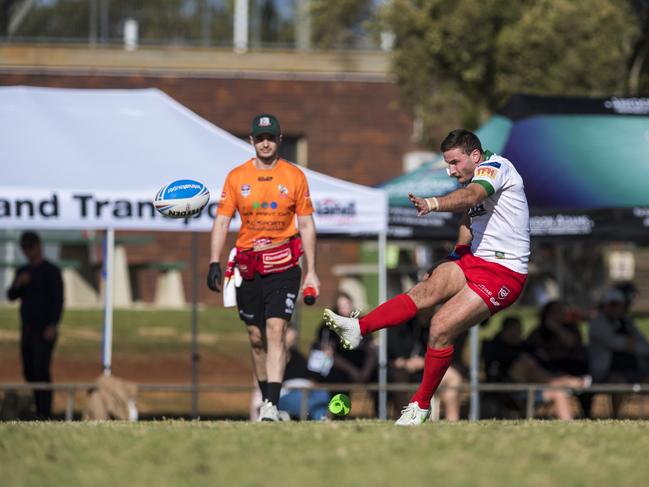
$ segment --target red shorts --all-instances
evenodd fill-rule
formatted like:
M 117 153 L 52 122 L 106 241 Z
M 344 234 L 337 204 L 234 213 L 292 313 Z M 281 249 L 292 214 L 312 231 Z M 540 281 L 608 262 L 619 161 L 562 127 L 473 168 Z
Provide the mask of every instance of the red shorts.
M 469 287 L 482 298 L 488 307 L 492 315 L 504 309 L 513 304 L 522 292 L 527 275 L 515 272 L 506 267 L 499 264 L 487 261 L 472 254 L 470 245 L 457 245 L 451 258 L 463 271 Z

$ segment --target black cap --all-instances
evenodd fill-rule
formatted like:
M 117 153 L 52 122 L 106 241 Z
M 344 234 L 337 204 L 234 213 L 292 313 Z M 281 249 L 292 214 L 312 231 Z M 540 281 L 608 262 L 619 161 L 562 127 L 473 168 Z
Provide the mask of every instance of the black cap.
M 275 116 L 271 114 L 260 114 L 255 116 L 252 122 L 252 128 L 251 133 L 253 137 L 263 134 L 268 134 L 278 136 L 281 134 L 281 130 L 279 122 Z

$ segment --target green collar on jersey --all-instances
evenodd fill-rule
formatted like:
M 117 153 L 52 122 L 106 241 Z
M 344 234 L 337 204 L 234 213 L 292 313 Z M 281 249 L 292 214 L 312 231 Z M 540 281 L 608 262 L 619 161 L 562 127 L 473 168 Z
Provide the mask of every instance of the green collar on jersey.
M 484 153 L 484 159 L 485 161 L 491 158 L 494 154 L 492 151 L 488 150 L 484 150 L 483 155 Z

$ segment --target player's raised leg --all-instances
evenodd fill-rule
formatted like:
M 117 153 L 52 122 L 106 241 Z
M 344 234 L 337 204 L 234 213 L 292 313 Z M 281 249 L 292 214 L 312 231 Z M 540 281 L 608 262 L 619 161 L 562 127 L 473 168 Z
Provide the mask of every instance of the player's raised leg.
M 462 290 L 444 304 L 431 320 L 428 348 L 426 352 L 424 371 L 421 384 L 409 403 L 402 412 L 402 416 L 397 420 L 396 425 L 417 425 L 426 421 L 430 413 L 430 402 L 451 362 L 454 350 L 453 341 L 458 334 L 474 325 L 483 321 L 489 317 L 490 312 L 483 299 L 466 285 Z
M 444 262 L 433 271 L 429 278 L 419 283 L 406 293 L 398 295 L 382 304 L 360 319 L 356 317 L 346 317 L 335 314 L 330 309 L 325 309 L 323 317 L 328 327 L 338 334 L 344 348 L 353 349 L 358 346 L 363 336 L 384 328 L 401 325 L 414 317 L 419 309 L 429 308 L 448 299 L 460 291 L 466 285 L 466 280 L 462 271 L 457 265 L 451 262 Z

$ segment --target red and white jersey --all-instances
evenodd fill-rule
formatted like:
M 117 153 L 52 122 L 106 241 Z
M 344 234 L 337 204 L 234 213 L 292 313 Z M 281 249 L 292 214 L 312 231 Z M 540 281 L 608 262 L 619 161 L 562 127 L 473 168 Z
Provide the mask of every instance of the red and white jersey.
M 478 205 L 469 210 L 473 237 L 471 247 L 473 254 L 487 261 L 494 262 L 522 274 L 527 274 L 530 251 L 530 236 L 529 211 L 522 178 L 510 161 L 500 156 L 485 151 L 486 160 L 477 167 L 471 182 L 483 186 L 489 196 Z

